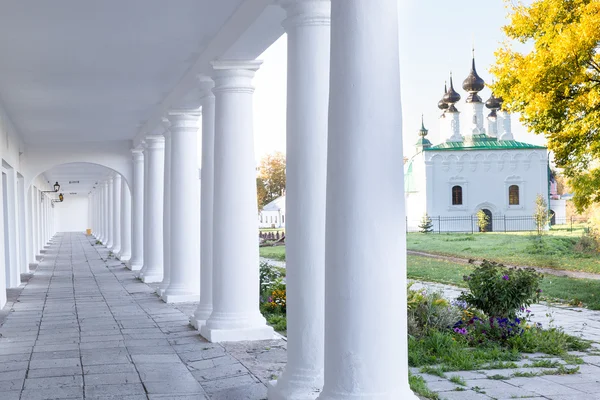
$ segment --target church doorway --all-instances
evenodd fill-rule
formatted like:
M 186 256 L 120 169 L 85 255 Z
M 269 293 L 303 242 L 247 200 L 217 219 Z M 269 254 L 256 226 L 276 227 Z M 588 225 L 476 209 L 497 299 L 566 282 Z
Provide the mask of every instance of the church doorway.
M 480 226 L 479 230 L 481 232 L 492 232 L 493 230 L 493 219 L 492 212 L 488 209 L 482 209 L 482 210 L 487 217 L 487 223 L 485 227 L 485 228 L 482 229 Z

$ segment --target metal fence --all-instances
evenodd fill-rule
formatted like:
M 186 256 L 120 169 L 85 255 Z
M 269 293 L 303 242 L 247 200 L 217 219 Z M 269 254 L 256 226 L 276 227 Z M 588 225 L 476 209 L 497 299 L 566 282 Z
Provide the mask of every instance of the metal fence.
M 432 223 L 432 230 L 436 233 L 475 233 L 480 232 L 477 216 L 472 215 L 470 216 L 459 216 L 455 217 L 439 216 L 430 216 Z M 492 216 L 489 221 L 486 232 L 514 232 L 537 231 L 535 220 L 533 216 Z M 563 229 L 570 231 L 577 230 L 586 230 L 587 219 L 580 217 L 571 217 L 567 218 L 552 218 L 550 225 L 554 228 Z M 419 232 L 420 228 L 421 220 L 409 220 L 407 216 L 406 224 L 407 228 L 407 232 Z

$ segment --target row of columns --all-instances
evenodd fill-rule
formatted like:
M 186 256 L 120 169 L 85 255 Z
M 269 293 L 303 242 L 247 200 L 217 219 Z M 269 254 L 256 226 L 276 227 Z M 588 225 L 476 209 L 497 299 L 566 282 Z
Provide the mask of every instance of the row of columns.
M 95 237 L 101 242 L 120 260 L 126 262 L 130 260 L 132 252 L 131 247 L 132 234 L 131 199 L 130 189 L 127 183 L 117 172 L 111 174 L 108 178 L 98 183 L 94 191 L 90 194 L 91 220 L 92 231 Z
M 269 399 L 416 399 L 408 384 L 406 317 L 406 259 L 398 37 L 398 4 L 396 0 L 281 0 L 288 16 L 284 23 L 288 36 L 286 249 L 287 257 L 288 364 L 282 376 L 269 387 Z M 256 182 L 253 143 L 252 80 L 260 61 L 213 61 L 211 76 L 200 78 L 198 90 L 202 91 L 202 136 L 201 203 L 197 197 L 196 113 L 175 111 L 168 114 L 166 135 L 148 135 L 140 147 L 133 149 L 132 257 L 129 265 L 145 283 L 159 283 L 158 293 L 166 302 L 201 301 L 190 322 L 212 342 L 269 339 L 274 335 L 259 312 Z M 113 245 L 118 240 L 106 225 L 99 235 Z M 106 194 L 101 213 L 115 213 Z M 200 202 L 200 228 L 197 211 Z

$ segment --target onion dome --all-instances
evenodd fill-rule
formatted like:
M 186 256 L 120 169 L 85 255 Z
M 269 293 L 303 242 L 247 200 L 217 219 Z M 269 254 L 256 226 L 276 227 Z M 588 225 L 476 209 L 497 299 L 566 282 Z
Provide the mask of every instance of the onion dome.
M 444 100 L 444 98 L 442 98 L 438 103 L 438 108 L 442 110 L 444 110 L 448 109 L 448 105 Z M 444 93 L 444 95 L 447 91 L 447 86 L 445 82 Z
M 418 146 L 416 147 L 421 147 L 426 148 L 431 147 L 431 143 L 426 137 L 428 133 L 428 130 L 424 127 L 424 123 L 423 114 L 422 116 L 422 124 L 418 134 L 419 134 L 419 138 L 416 144 Z
M 498 110 L 501 106 L 501 101 L 500 99 L 495 97 L 492 92 L 490 97 L 485 103 L 485 105 L 488 109 L 493 110 Z
M 454 90 L 453 85 L 452 74 L 450 74 L 450 87 L 445 94 L 444 93 L 443 99 L 448 105 L 448 111 L 451 112 L 458 112 L 454 105 L 456 103 L 461 99 L 461 96 Z
M 422 115 L 422 125 L 420 130 L 419 131 L 419 136 L 423 137 L 427 136 L 428 132 L 428 131 L 424 126 L 424 122 L 423 113 Z
M 469 96 L 467 97 L 466 102 L 470 103 L 475 102 L 482 102 L 482 100 L 477 93 L 485 88 L 485 83 L 484 81 L 477 73 L 475 65 L 475 59 L 473 56 L 472 63 L 472 67 L 470 72 L 466 79 L 463 82 L 462 86 L 465 91 L 469 92 Z

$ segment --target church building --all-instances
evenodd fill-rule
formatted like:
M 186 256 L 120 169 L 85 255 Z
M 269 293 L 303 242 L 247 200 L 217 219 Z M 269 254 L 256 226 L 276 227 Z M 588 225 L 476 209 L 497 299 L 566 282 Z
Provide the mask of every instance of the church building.
M 564 202 L 555 205 L 549 195 L 549 168 L 547 148 L 514 140 L 511 128 L 511 116 L 502 106 L 502 99 L 493 95 L 484 103 L 478 93 L 485 88 L 485 81 L 477 74 L 474 57 L 471 70 L 461 87 L 468 93 L 461 111 L 467 114 L 463 121 L 470 121 L 466 126 L 460 126 L 460 110 L 456 107 L 462 96 L 454 89 L 452 75 L 438 106 L 442 112 L 439 118 L 442 143 L 433 145 L 427 138 L 428 131 L 422 123 L 417 144 L 416 154 L 405 163 L 405 189 L 408 231 L 416 231 L 425 213 L 431 217 L 435 231 L 463 232 L 479 231 L 476 214 L 481 210 L 489 217 L 485 231 L 517 231 L 534 229 L 533 216 L 537 194 L 542 194 L 551 208 L 564 206 Z M 489 114 L 484 118 L 484 108 L 489 109 Z

